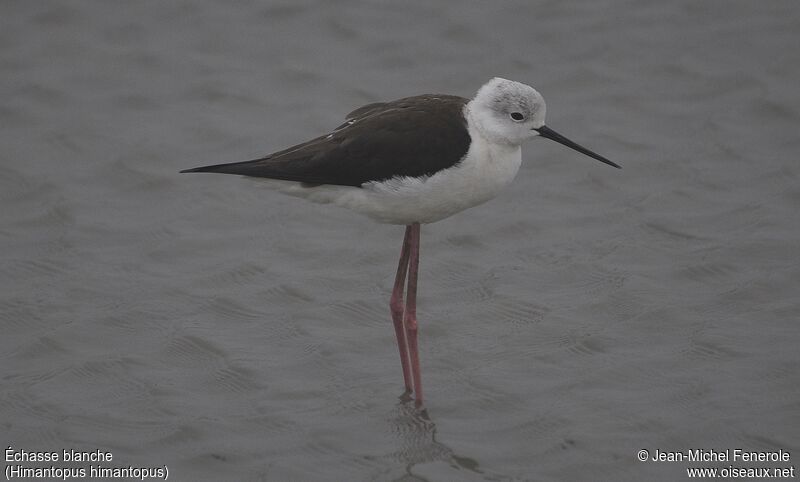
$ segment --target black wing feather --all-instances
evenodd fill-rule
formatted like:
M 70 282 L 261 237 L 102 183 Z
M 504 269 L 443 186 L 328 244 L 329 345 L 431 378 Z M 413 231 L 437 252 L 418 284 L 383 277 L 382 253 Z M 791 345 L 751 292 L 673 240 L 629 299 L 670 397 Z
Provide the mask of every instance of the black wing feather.
M 329 134 L 255 160 L 199 167 L 180 172 L 212 172 L 278 179 L 314 184 L 328 184 L 358 186 L 371 181 L 382 181 L 397 176 L 423 177 L 455 165 L 463 158 L 469 148 L 470 138 L 463 115 L 463 109 L 469 99 L 445 95 L 425 95 L 401 99 L 393 102 L 368 104 L 348 114 L 347 121 Z

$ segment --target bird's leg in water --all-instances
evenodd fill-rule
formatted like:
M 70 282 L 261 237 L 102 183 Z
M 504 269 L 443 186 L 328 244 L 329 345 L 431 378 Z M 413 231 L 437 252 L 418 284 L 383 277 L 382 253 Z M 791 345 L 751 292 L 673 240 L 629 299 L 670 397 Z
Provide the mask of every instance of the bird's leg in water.
M 420 234 L 420 223 L 413 223 L 410 227 L 408 275 L 408 282 L 406 304 L 404 314 L 404 323 L 410 358 L 410 364 L 413 380 L 416 404 L 417 406 L 421 406 L 423 399 L 417 339 L 418 329 L 416 312 L 417 284 L 419 260 Z
M 406 336 L 406 331 L 404 325 L 404 293 L 409 263 L 409 251 L 410 237 L 412 228 L 409 224 L 406 228 L 392 294 L 390 301 L 390 308 L 396 335 L 400 356 L 406 392 L 410 393 L 413 389 Z

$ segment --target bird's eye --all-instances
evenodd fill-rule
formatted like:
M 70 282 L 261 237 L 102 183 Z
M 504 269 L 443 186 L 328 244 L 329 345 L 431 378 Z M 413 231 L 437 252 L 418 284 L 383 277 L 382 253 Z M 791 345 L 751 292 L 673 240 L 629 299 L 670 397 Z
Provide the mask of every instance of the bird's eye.
M 511 112 L 510 115 L 511 119 L 517 122 L 524 120 L 524 116 L 522 113 L 518 112 Z

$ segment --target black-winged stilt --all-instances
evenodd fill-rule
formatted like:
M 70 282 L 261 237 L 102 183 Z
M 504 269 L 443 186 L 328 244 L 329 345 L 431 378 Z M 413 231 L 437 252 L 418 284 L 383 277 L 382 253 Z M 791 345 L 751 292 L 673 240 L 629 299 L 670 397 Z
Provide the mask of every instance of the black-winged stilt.
M 420 95 L 383 103 L 372 103 L 347 114 L 346 122 L 327 134 L 255 160 L 207 166 L 181 171 L 235 174 L 273 179 L 277 188 L 286 193 L 322 203 L 332 203 L 366 215 L 379 222 L 407 226 L 390 302 L 390 309 L 397 338 L 406 391 L 415 395 L 417 405 L 421 405 L 423 398 L 418 350 L 416 300 L 419 256 L 420 224 L 435 222 L 495 197 L 517 174 L 521 161 L 521 143 L 538 136 L 553 140 L 618 169 L 617 164 L 573 142 L 545 125 L 545 101 L 537 91 L 528 85 L 495 77 L 481 87 L 472 100 L 450 95 Z

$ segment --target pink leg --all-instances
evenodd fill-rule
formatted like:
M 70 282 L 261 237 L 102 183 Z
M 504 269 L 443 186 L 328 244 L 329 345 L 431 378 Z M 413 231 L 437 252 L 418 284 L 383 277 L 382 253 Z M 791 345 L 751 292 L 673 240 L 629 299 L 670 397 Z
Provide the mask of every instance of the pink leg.
M 405 288 L 406 274 L 408 270 L 409 258 L 409 247 L 412 227 L 407 225 L 406 229 L 399 262 L 390 303 L 390 308 L 397 339 L 406 391 L 410 393 L 413 389 L 409 362 L 406 336 L 406 332 L 403 323 L 404 312 L 403 293 Z
M 417 338 L 418 331 L 416 311 L 417 285 L 419 258 L 420 234 L 420 223 L 413 223 L 410 227 L 409 246 L 408 279 L 407 300 L 404 315 L 404 323 L 406 330 L 411 369 L 413 377 L 416 405 L 421 407 L 423 400 L 423 396 L 421 380 Z

